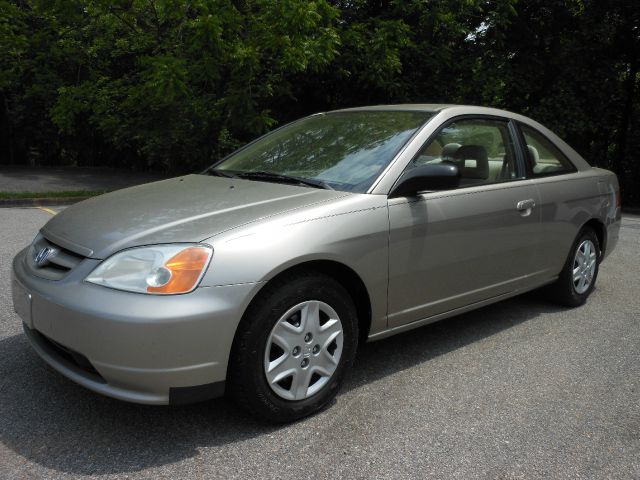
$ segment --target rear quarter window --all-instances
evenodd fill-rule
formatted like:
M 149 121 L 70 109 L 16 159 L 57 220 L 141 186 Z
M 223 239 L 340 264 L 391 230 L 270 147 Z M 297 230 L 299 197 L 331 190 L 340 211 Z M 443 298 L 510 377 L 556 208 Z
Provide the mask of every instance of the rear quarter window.
M 566 173 L 577 171 L 570 161 L 552 142 L 539 132 L 528 126 L 520 124 L 520 128 L 525 142 L 525 155 L 528 160 L 533 177 L 536 177 Z

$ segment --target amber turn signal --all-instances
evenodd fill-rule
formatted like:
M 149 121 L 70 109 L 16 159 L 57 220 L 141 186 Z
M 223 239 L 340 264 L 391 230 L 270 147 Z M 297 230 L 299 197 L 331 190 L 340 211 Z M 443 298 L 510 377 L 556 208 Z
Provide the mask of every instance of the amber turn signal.
M 172 273 L 169 281 L 163 285 L 158 287 L 148 286 L 147 293 L 173 294 L 184 293 L 191 291 L 197 284 L 209 260 L 210 250 L 204 247 L 191 247 L 181 251 L 166 262 L 163 266 Z

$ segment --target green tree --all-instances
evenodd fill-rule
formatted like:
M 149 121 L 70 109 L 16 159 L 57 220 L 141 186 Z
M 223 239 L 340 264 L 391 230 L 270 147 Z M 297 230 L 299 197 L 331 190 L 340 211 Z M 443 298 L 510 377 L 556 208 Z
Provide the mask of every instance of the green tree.
M 290 95 L 291 86 L 285 79 L 287 74 L 317 70 L 328 64 L 336 54 L 339 40 L 335 27 L 338 10 L 323 1 L 290 0 L 275 2 L 256 0 L 243 2 L 217 1 L 76 1 L 59 2 L 27 2 L 7 15 L 8 20 L 21 14 L 25 19 L 21 34 L 28 42 L 23 47 L 26 67 L 12 76 L 17 85 L 25 81 L 34 92 L 10 88 L 2 89 L 22 104 L 32 96 L 43 104 L 27 106 L 26 111 L 42 115 L 50 121 L 33 123 L 46 126 L 47 137 L 55 137 L 48 129 L 57 128 L 68 149 L 59 148 L 55 155 L 76 157 L 71 161 L 84 163 L 89 158 L 116 164 L 155 166 L 170 170 L 185 170 L 204 165 L 243 142 L 265 131 L 275 123 L 270 110 Z M 18 53 L 3 58 L 3 65 L 14 65 L 20 60 Z M 32 137 L 29 146 L 44 151 L 44 147 Z M 36 30 L 35 36 L 27 36 L 28 29 Z M 22 124 L 10 113 L 13 123 Z
M 640 146 L 639 70 L 640 40 L 640 3 L 621 0 L 135 0 L 0 0 L 0 163 L 92 165 L 122 166 L 180 172 L 198 169 L 277 125 L 312 112 L 365 104 L 415 102 L 469 103 L 496 106 L 527 114 L 554 129 L 595 165 L 611 168 L 619 174 L 626 203 L 640 204 L 640 166 L 633 159 Z

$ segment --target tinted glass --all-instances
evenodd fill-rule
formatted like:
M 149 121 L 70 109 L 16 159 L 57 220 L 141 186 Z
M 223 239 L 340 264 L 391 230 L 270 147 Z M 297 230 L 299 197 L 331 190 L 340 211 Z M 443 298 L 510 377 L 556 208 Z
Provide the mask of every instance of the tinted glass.
M 311 116 L 288 125 L 265 136 L 216 165 L 216 169 L 234 172 L 254 172 L 261 171 L 321 181 L 338 190 L 364 193 L 410 138 L 433 114 L 426 112 L 390 111 L 360 111 L 356 112 L 338 112 Z

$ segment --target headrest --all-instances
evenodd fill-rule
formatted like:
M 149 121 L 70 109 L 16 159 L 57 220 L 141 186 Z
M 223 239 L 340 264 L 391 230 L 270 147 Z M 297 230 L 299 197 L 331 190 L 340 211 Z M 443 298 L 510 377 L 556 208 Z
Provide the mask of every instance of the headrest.
M 444 146 L 441 152 L 441 157 L 442 161 L 446 161 L 455 162 L 456 160 L 456 154 L 461 145 L 457 143 L 449 143 Z
M 539 161 L 539 155 L 538 150 L 534 147 L 530 145 L 527 145 L 527 146 L 533 165 L 536 165 Z
M 458 148 L 456 155 L 457 162 L 462 168 L 462 178 L 473 179 L 488 179 L 489 175 L 489 165 L 487 151 L 482 145 L 465 145 Z M 475 164 L 472 163 L 467 160 L 475 160 Z

